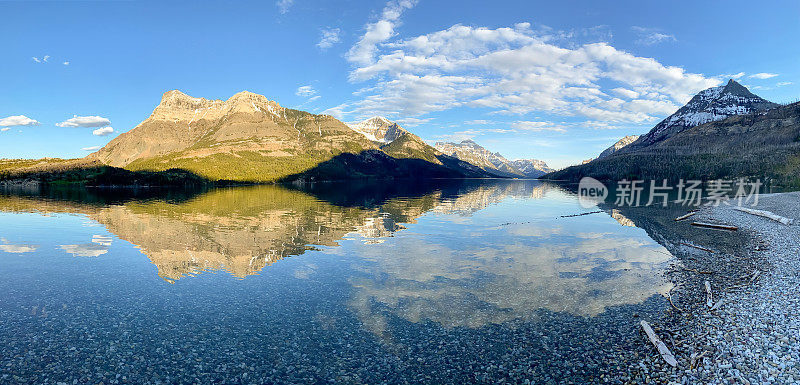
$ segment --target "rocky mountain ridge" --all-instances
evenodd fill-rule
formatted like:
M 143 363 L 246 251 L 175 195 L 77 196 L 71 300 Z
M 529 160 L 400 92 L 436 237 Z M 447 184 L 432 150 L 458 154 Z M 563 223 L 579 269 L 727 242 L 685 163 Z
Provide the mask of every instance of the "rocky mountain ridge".
M 499 153 L 490 151 L 471 140 L 464 140 L 459 143 L 443 142 L 437 142 L 434 147 L 443 153 L 457 158 L 470 163 L 487 171 L 492 171 L 500 173 L 506 176 L 517 177 L 538 177 L 548 172 L 553 171 L 544 161 L 533 159 L 524 159 L 512 161 L 507 159 Z
M 602 152 L 600 154 L 596 159 L 601 159 L 611 155 L 619 151 L 629 145 L 633 143 L 640 138 L 640 135 L 629 135 L 624 137 L 608 148 Z
M 286 108 L 263 96 L 245 91 L 235 94 L 226 101 L 192 97 L 176 90 L 163 93 L 161 101 L 149 117 L 130 131 L 122 134 L 88 158 L 107 165 L 137 171 L 163 171 L 171 169 L 182 169 L 211 180 L 225 180 L 249 182 L 269 182 L 286 179 L 303 179 L 305 174 L 320 178 L 345 179 L 365 177 L 395 178 L 432 177 L 481 177 L 496 176 L 459 160 L 445 156 L 428 145 L 423 140 L 384 118 L 376 117 L 351 127 L 331 116 Z M 356 164 L 358 171 L 350 170 Z

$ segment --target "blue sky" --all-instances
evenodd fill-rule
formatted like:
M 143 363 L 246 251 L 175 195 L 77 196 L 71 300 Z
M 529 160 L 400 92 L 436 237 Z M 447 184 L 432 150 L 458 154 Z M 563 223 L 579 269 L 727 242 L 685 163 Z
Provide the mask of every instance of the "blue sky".
M 800 2 L 778 1 L 760 7 L 744 1 L 709 2 L 599 1 L 442 1 L 438 0 L 338 1 L 281 0 L 277 2 L 11 1 L 0 2 L 2 54 L 0 71 L 0 158 L 81 157 L 147 118 L 164 92 L 175 88 L 193 96 L 224 100 L 242 89 L 260 93 L 288 107 L 335 115 L 346 122 L 383 114 L 429 141 L 471 139 L 510 158 L 539 158 L 558 168 L 589 158 L 625 135 L 644 133 L 700 90 L 734 77 L 758 95 L 779 103 L 800 99 Z

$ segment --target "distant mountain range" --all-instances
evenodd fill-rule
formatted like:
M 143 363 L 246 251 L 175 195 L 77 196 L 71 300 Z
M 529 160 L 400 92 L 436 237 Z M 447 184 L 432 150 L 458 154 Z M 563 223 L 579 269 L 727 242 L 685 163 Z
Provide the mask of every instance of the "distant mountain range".
M 245 91 L 236 94 L 224 101 L 192 97 L 176 90 L 166 92 L 150 116 L 131 130 L 118 136 L 104 147 L 82 160 L 0 161 L 0 171 L 5 177 L 34 174 L 51 181 L 59 178 L 51 175 L 72 173 L 65 177 L 71 180 L 94 179 L 92 183 L 118 184 L 119 180 L 134 179 L 156 184 L 179 180 L 190 174 L 193 180 L 245 182 L 303 181 L 369 178 L 408 178 L 525 177 L 540 176 L 547 166 L 539 161 L 522 161 L 516 166 L 504 158 L 491 168 L 479 161 L 446 154 L 424 142 L 421 138 L 383 117 L 375 117 L 359 122 L 346 124 L 331 116 L 285 108 L 261 95 Z
M 779 105 L 760 98 L 735 81 L 731 79 L 726 85 L 703 90 L 676 112 L 659 123 L 648 133 L 638 138 L 626 137 L 604 152 L 594 161 L 548 174 L 545 178 L 576 180 L 586 176 L 610 180 L 633 179 L 714 179 L 752 176 L 772 179 L 780 183 L 800 185 L 800 104 Z
M 443 153 L 457 158 L 475 165 L 488 172 L 510 177 L 520 177 L 535 178 L 543 175 L 549 172 L 553 171 L 544 161 L 533 159 L 525 159 L 510 161 L 497 152 L 493 153 L 471 140 L 464 140 L 459 143 L 443 142 L 437 142 L 434 147 Z

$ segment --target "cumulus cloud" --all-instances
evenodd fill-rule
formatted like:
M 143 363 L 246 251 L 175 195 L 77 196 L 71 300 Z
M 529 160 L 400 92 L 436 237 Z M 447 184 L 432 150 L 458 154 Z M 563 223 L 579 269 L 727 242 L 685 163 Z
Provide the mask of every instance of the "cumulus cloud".
M 80 116 L 74 115 L 73 117 L 65 121 L 56 124 L 56 126 L 61 127 L 104 127 L 110 125 L 109 119 L 98 116 Z
M 347 52 L 346 57 L 349 61 L 361 65 L 368 65 L 374 62 L 375 56 L 378 51 L 378 44 L 387 41 L 395 35 L 395 29 L 399 24 L 400 17 L 404 11 L 415 6 L 418 0 L 392 0 L 386 6 L 383 11 L 379 20 L 366 25 L 364 34 L 354 46 Z
M 294 2 L 294 0 L 280 0 L 276 2 L 276 6 L 277 6 L 280 13 L 283 14 L 287 14 Z
M 317 46 L 319 49 L 325 50 L 331 47 L 340 41 L 340 28 L 327 28 L 322 30 L 321 31 L 321 38 Z
M 10 130 L 10 128 L 8 127 L 3 127 L 5 128 L 0 128 L 0 132 L 5 132 Z
M 0 119 L 0 127 L 23 126 L 33 126 L 38 125 L 41 123 L 23 115 L 17 115 L 15 116 L 9 116 L 5 118 Z
M 758 79 L 767 79 L 775 77 L 779 76 L 777 75 L 779 74 L 771 73 L 758 73 L 750 75 L 749 74 L 749 78 Z
M 85 147 L 80 150 L 84 151 L 88 151 L 93 152 L 98 150 L 102 147 L 100 146 L 91 146 L 89 147 Z
M 112 127 L 108 126 L 109 127 L 104 127 L 96 129 L 92 131 L 92 134 L 96 136 L 106 136 L 111 134 L 114 133 L 114 129 Z
M 311 86 L 309 85 L 299 86 L 295 93 L 297 96 L 306 97 L 310 97 L 316 94 L 318 92 Z
M 392 39 L 394 26 L 399 22 L 400 8 L 382 34 L 374 33 L 378 23 L 368 24 L 367 33 L 348 53 L 348 58 L 354 66 L 349 76 L 351 82 L 367 84 L 355 94 L 360 99 L 331 108 L 327 111 L 358 118 L 376 115 L 413 117 L 460 107 L 488 109 L 494 114 L 512 114 L 545 113 L 554 115 L 582 117 L 593 121 L 616 122 L 651 122 L 673 112 L 700 90 L 718 85 L 722 79 L 686 72 L 683 68 L 665 65 L 652 58 L 640 57 L 618 49 L 605 42 L 582 44 L 557 44 L 566 35 L 540 28 L 534 29 L 528 22 L 495 29 L 460 25 L 455 25 L 447 29 L 404 39 Z M 386 9 L 393 9 L 394 1 Z

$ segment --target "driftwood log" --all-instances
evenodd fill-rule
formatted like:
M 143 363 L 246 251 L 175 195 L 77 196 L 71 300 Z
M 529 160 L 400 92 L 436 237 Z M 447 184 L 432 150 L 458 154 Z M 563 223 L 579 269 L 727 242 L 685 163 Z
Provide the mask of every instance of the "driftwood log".
M 688 213 L 679 217 L 675 218 L 675 221 L 681 221 L 686 219 L 697 214 L 697 211 L 692 211 Z
M 737 226 L 727 225 L 717 224 L 702 222 L 692 222 L 691 225 L 693 226 L 707 228 L 732 231 L 737 231 L 738 227 Z
M 646 321 L 642 320 L 640 324 L 642 328 L 645 332 L 650 341 L 657 349 L 659 353 L 666 362 L 673 367 L 677 367 L 677 361 L 675 357 L 664 343 L 656 334 L 651 327 Z
M 768 211 L 751 209 L 742 207 L 734 207 L 735 210 L 753 215 L 759 216 L 770 219 L 776 221 L 785 225 L 792 225 L 795 220 L 781 216 Z
M 714 253 L 714 251 L 710 249 L 692 244 L 684 242 L 681 242 L 681 246 L 682 245 L 694 248 L 711 253 Z

